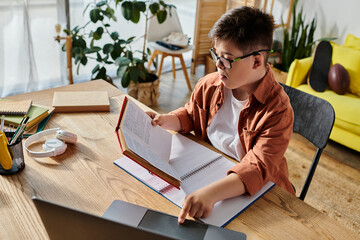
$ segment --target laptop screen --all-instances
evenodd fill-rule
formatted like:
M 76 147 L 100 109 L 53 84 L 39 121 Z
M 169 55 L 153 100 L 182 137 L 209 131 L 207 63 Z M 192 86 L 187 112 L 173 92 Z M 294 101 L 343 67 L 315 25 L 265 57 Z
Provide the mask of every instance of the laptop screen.
M 116 222 L 90 214 L 63 206 L 34 197 L 33 196 L 33 201 L 38 211 L 50 239 L 76 239 L 93 240 L 116 239 L 151 239 L 155 240 L 162 239 L 174 239 L 171 235 L 166 235 L 143 229 Z

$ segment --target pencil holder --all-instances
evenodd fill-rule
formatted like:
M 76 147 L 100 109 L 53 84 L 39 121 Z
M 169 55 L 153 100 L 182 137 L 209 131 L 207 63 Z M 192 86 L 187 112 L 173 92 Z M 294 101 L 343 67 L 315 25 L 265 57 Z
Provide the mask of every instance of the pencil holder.
M 6 150 L 10 153 L 12 160 L 12 165 L 10 169 L 4 169 L 2 165 L 0 163 L 0 175 L 10 175 L 19 172 L 25 168 L 25 164 L 24 159 L 22 141 L 22 136 L 20 136 L 15 143 L 7 145 L 7 149 L 3 150 L 6 151 Z M 11 138 L 14 134 L 16 132 L 5 132 L 6 137 Z

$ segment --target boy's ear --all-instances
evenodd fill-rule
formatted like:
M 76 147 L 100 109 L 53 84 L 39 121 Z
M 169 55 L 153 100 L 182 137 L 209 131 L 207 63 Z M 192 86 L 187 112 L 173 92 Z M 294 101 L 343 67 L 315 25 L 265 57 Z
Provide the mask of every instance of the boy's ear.
M 263 65 L 263 58 L 261 54 L 257 55 L 254 56 L 254 61 L 253 68 L 255 69 Z

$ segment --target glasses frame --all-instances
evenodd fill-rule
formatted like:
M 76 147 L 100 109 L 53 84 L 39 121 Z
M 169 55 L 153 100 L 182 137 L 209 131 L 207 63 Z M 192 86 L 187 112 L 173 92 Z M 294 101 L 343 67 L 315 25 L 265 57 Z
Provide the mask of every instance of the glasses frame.
M 221 64 L 224 68 L 229 69 L 233 68 L 232 67 L 232 63 L 237 61 L 240 60 L 241 60 L 250 56 L 253 56 L 260 55 L 260 52 L 268 52 L 272 53 L 274 51 L 272 50 L 263 49 L 255 51 L 254 51 L 250 53 L 240 57 L 233 59 L 233 60 L 225 58 L 226 57 L 220 57 L 212 50 L 215 48 L 210 48 L 209 50 L 213 59 L 216 64 L 219 59 Z M 229 68 L 225 67 L 225 66 L 221 60 L 222 59 L 223 59 L 229 62 L 230 67 Z

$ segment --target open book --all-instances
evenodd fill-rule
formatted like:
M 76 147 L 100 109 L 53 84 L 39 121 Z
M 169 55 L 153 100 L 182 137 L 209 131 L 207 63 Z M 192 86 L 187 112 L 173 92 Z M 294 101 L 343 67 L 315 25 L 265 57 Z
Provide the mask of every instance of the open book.
M 151 124 L 151 118 L 145 113 L 134 103 L 127 98 L 125 98 L 116 129 L 121 148 L 126 156 L 115 161 L 114 163 L 172 202 L 180 207 L 186 195 L 227 176 L 227 171 L 236 164 L 221 155 L 202 145 L 191 140 L 180 134 L 172 134 L 159 126 L 153 127 Z M 240 196 L 222 201 L 218 202 L 215 206 L 211 215 L 207 219 L 202 219 L 204 222 L 218 226 L 224 226 L 274 185 L 273 183 L 269 182 L 254 196 Z
M 151 122 L 151 118 L 133 102 L 127 98 L 125 98 L 122 110 L 120 114 L 118 125 L 116 129 L 118 134 L 120 145 L 124 154 L 138 163 L 150 171 L 179 189 L 182 182 L 194 175 L 206 169 L 208 175 L 212 168 L 219 169 L 219 164 L 224 174 L 235 164 L 228 160 L 221 155 L 179 134 L 172 134 L 159 126 L 152 127 Z

